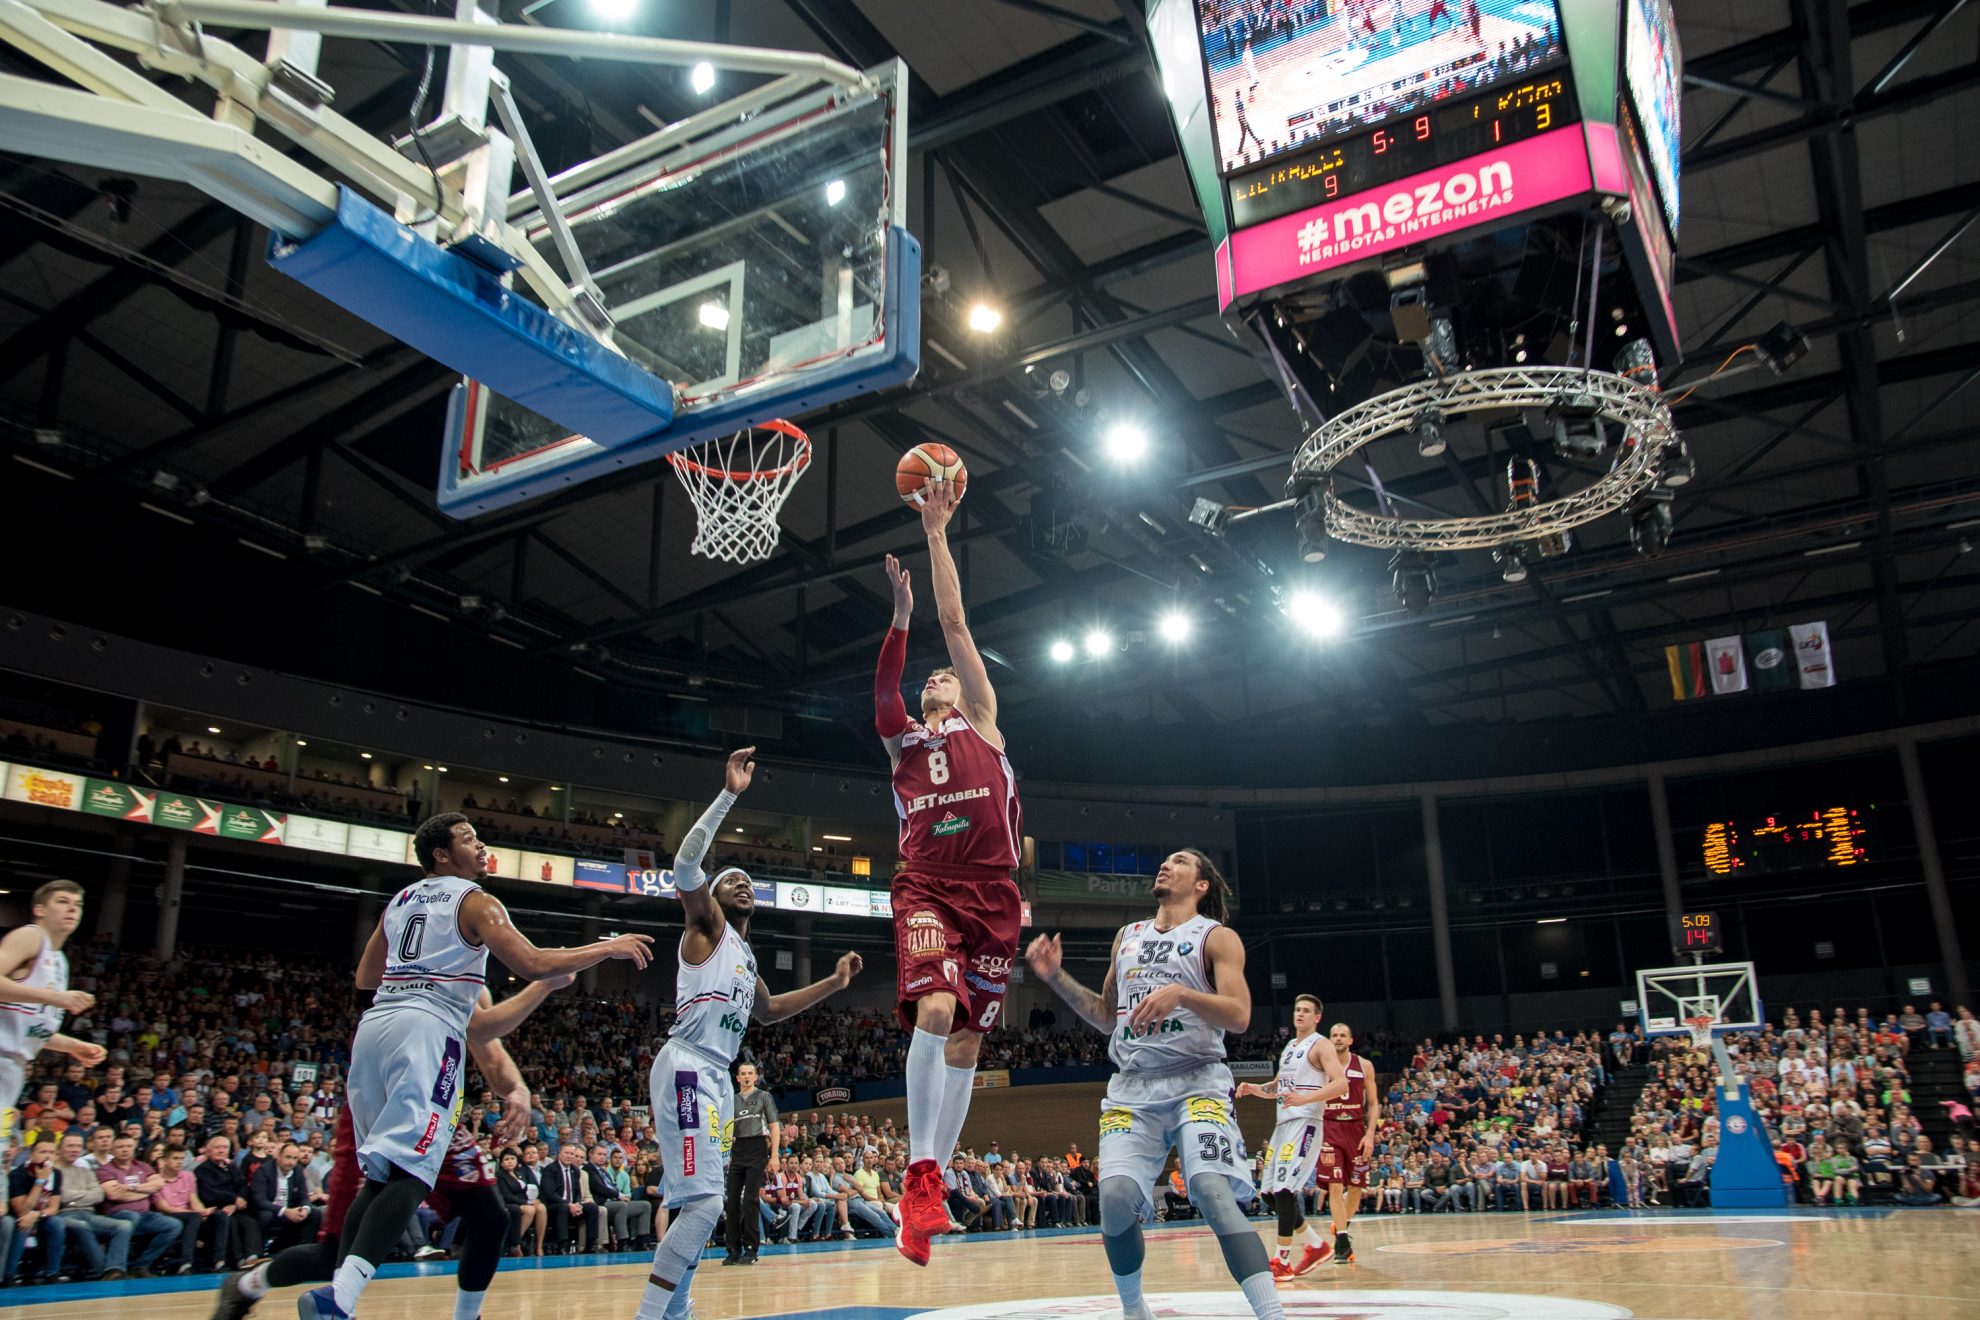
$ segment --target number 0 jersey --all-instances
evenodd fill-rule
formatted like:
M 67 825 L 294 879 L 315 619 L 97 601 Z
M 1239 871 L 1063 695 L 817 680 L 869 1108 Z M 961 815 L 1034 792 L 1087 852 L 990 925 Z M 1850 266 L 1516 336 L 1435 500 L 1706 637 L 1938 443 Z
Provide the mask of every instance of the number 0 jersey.
M 1171 983 L 1204 993 L 1214 993 L 1206 957 L 1207 936 L 1221 923 L 1199 914 L 1169 931 L 1159 930 L 1153 920 L 1138 921 L 1122 929 L 1115 965 L 1117 996 L 1116 1021 L 1110 1040 L 1109 1055 L 1123 1072 L 1167 1072 L 1225 1059 L 1225 1031 L 1180 1006 L 1162 1021 L 1137 1031 L 1128 1024 L 1133 1008 L 1150 993 Z
M 0 1004 L 0 1053 L 30 1060 L 35 1058 L 61 1026 L 65 1012 L 57 1006 L 36 1003 Z M 20 982 L 27 987 L 59 991 L 68 989 L 68 961 L 65 953 L 55 947 L 43 929 L 36 927 L 42 941 L 40 951 Z M 13 1104 L 16 1096 L 0 1096 L 0 1107 Z
M 675 1018 L 668 1039 L 688 1045 L 726 1065 L 735 1061 L 753 1009 L 757 983 L 757 963 L 749 944 L 725 921 L 722 940 L 701 964 L 690 962 L 685 953 L 685 936 L 679 950 Z
M 482 890 L 477 883 L 456 877 L 428 876 L 400 891 L 389 903 L 381 923 L 387 946 L 387 968 L 367 1018 L 413 1009 L 441 1019 L 453 1033 L 463 1036 L 485 982 L 487 950 L 468 942 L 457 925 L 461 907 L 469 896 Z
M 988 741 L 960 712 L 950 712 L 937 731 L 910 720 L 893 773 L 893 790 L 900 823 L 899 855 L 904 862 L 947 867 L 976 867 L 1009 871 L 1019 865 L 1022 830 L 1022 814 L 1013 771 L 1005 751 Z
M 1295 1119 L 1319 1118 L 1322 1104 L 1287 1105 L 1284 1098 L 1293 1091 L 1317 1090 L 1326 1084 L 1324 1072 L 1312 1064 L 1310 1056 L 1314 1043 L 1321 1037 L 1317 1031 L 1293 1041 L 1283 1050 L 1279 1063 L 1277 1091 L 1279 1098 L 1275 1122 L 1282 1123 Z

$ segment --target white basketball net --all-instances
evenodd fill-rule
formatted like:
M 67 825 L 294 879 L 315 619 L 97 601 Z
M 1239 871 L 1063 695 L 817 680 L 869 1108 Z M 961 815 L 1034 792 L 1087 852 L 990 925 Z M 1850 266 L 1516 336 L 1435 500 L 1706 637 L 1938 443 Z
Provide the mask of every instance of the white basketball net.
M 696 508 L 698 523 L 690 551 L 708 558 L 743 563 L 763 559 L 772 553 L 780 540 L 779 512 L 811 458 L 811 443 L 803 431 L 785 420 L 765 421 L 732 435 L 666 456 Z

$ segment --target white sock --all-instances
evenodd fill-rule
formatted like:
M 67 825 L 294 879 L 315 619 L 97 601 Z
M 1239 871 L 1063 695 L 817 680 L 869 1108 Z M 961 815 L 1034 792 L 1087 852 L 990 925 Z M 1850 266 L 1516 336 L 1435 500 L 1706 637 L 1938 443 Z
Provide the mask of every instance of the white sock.
M 251 1300 L 259 1299 L 265 1294 L 268 1288 L 267 1276 L 269 1263 L 265 1262 L 245 1273 L 237 1284 L 237 1288 L 241 1295 Z
M 1285 1320 L 1285 1314 L 1277 1293 L 1274 1282 L 1269 1272 L 1254 1275 L 1242 1281 L 1241 1286 L 1257 1320 Z
M 672 1290 L 662 1288 L 656 1284 L 649 1282 L 644 1287 L 641 1299 L 636 1309 L 635 1320 L 663 1320 L 674 1295 Z
M 347 1313 L 355 1313 L 359 1297 L 376 1271 L 376 1266 L 352 1254 L 337 1268 L 332 1284 L 336 1304 Z
M 1113 1274 L 1113 1283 L 1122 1302 L 1124 1313 L 1130 1316 L 1146 1308 L 1142 1290 L 1142 1272 L 1138 1270 L 1131 1275 Z
M 1277 1241 L 1276 1252 L 1277 1259 L 1282 1263 L 1289 1263 L 1291 1252 L 1291 1241 L 1286 1239 L 1281 1239 Z
M 474 1292 L 457 1289 L 454 1316 L 454 1320 L 480 1320 L 483 1300 L 486 1295 L 486 1290 Z
M 944 1166 L 954 1153 L 972 1100 L 976 1066 L 960 1068 L 944 1064 L 942 1104 L 937 1126 L 935 1160 Z
M 1317 1248 L 1323 1246 L 1323 1240 L 1309 1222 L 1302 1224 L 1299 1235 L 1300 1242 L 1307 1246 Z
M 907 1101 L 911 1162 L 926 1159 L 938 1159 L 937 1149 L 938 1131 L 945 1092 L 944 1075 L 947 1068 L 944 1060 L 945 1038 L 917 1027 L 913 1032 L 906 1062 Z

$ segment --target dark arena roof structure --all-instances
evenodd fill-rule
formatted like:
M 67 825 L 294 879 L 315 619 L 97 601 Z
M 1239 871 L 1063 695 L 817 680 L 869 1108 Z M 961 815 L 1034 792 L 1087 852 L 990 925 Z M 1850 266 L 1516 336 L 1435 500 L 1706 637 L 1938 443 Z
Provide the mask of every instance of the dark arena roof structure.
M 742 570 L 688 556 L 694 516 L 668 468 L 649 465 L 461 523 L 436 511 L 432 492 L 450 373 L 268 269 L 264 232 L 186 186 L 0 155 L 0 495 L 7 605 L 180 649 L 509 717 L 711 746 L 742 731 L 780 756 L 870 761 L 869 675 L 887 610 L 883 555 L 925 564 L 917 525 L 888 482 L 897 455 L 926 439 L 960 450 L 973 478 L 955 531 L 973 629 L 991 659 L 1016 762 L 1036 777 L 1117 783 L 1332 784 L 1555 770 L 1724 751 L 1965 715 L 1980 709 L 1980 469 L 1973 443 L 1980 412 L 1980 12 L 1959 0 L 1677 0 L 1685 60 L 1683 196 L 1676 303 L 1686 357 L 1673 397 L 1784 320 L 1807 336 L 1808 353 L 1783 375 L 1759 370 L 1702 385 L 1675 409 L 1698 465 L 1662 556 L 1638 556 L 1619 518 L 1591 526 L 1574 551 L 1509 584 L 1478 554 L 1439 565 L 1440 593 L 1425 613 L 1404 612 L 1374 551 L 1301 563 L 1290 515 L 1259 516 L 1215 536 L 1187 517 L 1196 499 L 1253 507 L 1278 501 L 1301 430 L 1282 391 L 1218 318 L 1208 240 L 1180 160 L 1135 0 L 689 0 L 648 8 L 633 31 L 822 52 L 863 68 L 900 55 L 912 67 L 908 223 L 926 249 L 922 368 L 912 386 L 806 420 L 821 454 L 786 507 L 776 556 Z M 694 108 L 684 72 L 503 56 L 551 170 L 626 142 Z M 1664 646 L 1806 620 L 1829 622 L 1839 686 L 1675 706 Z M 416 49 L 338 42 L 325 51 L 339 109 L 382 136 L 402 133 L 423 65 Z M 1482 459 L 1452 463 L 1384 456 L 1386 489 L 1424 509 L 1465 510 L 1469 483 L 1500 480 Z M 1344 637 L 1317 643 L 1288 628 L 1282 604 L 1298 586 L 1329 594 L 1351 621 Z M 1126 422 L 1153 442 L 1139 465 L 1112 463 L 1103 438 Z M 1186 643 L 1164 639 L 1156 620 L 1175 609 L 1195 623 Z M 927 593 L 912 665 L 937 654 Z M 577 0 L 559 0 L 539 21 L 584 24 Z M 996 332 L 969 327 L 978 301 L 1003 310 Z M 5 73 L 50 76 L 0 46 Z M 1108 631 L 1104 657 L 1087 658 L 1083 638 Z

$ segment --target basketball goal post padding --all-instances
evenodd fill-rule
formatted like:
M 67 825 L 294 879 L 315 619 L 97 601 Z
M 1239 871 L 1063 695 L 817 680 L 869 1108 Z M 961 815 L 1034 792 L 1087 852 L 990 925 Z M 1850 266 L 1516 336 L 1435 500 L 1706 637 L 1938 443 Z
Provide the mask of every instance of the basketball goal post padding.
M 1767 1128 L 1755 1108 L 1747 1080 L 1739 1074 L 1724 1038 L 1726 1032 L 1759 1029 L 1763 1024 L 1753 963 L 1744 962 L 1645 969 L 1638 972 L 1638 1007 L 1647 1036 L 1687 1035 L 1694 1040 L 1709 1031 L 1709 1047 L 1716 1064 L 1715 1110 L 1719 1123 L 1719 1145 L 1710 1174 L 1711 1205 L 1717 1209 L 1781 1208 L 1792 1203 Z

